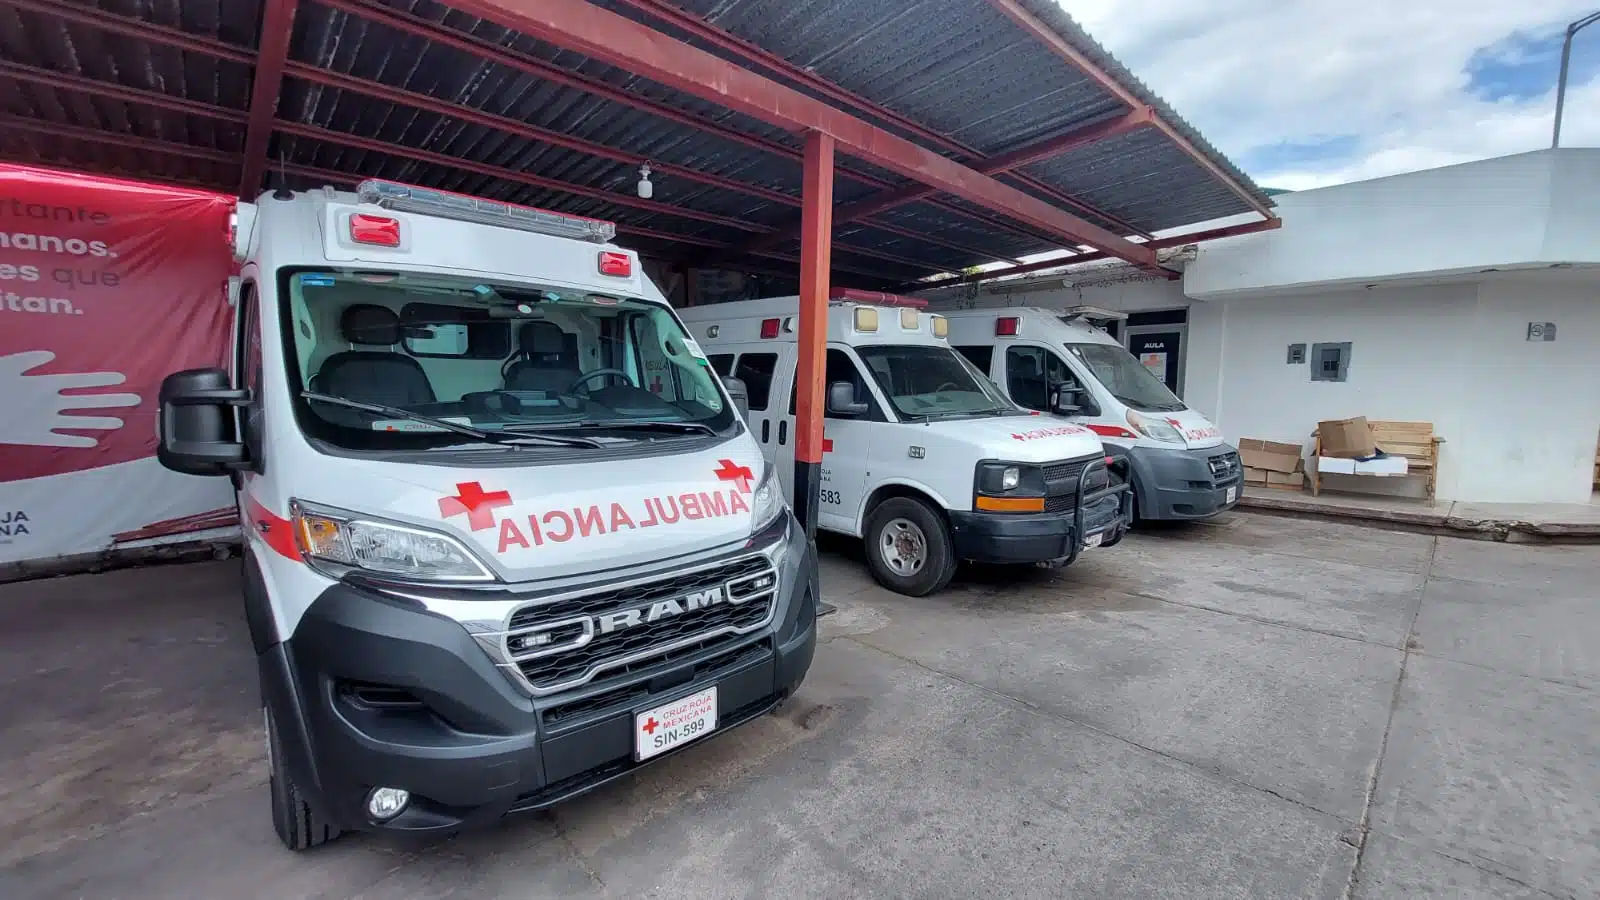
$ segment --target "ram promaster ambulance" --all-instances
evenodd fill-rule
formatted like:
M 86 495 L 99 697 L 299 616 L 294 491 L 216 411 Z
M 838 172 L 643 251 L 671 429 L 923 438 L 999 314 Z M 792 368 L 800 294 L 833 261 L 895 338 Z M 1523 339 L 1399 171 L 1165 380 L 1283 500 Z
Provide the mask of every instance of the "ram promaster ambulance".
M 865 539 L 870 570 L 881 585 L 915 597 L 938 591 L 949 582 L 958 561 L 1067 565 L 1084 549 L 1119 541 L 1126 525 L 1121 488 L 1112 486 L 1100 440 L 1085 427 L 1042 419 L 1009 403 L 992 383 L 947 345 L 945 319 L 919 311 L 924 301 L 873 294 L 892 306 L 835 299 L 827 305 L 826 404 L 818 527 Z M 777 473 L 786 495 L 792 497 L 797 339 L 797 297 L 709 305 L 683 310 L 683 318 L 720 373 L 731 374 L 747 387 L 750 427 Z
M 1082 316 L 1035 308 L 949 310 L 950 343 L 1005 391 L 1010 400 L 1028 409 L 1060 415 L 1096 431 L 1110 455 L 1127 460 L 1136 517 L 1153 520 L 1208 518 L 1237 504 L 1244 474 L 1235 448 L 1225 443 L 1219 429 L 1185 404 L 1113 338 Z
M 268 737 L 273 824 L 286 846 L 302 850 L 346 830 L 445 832 L 558 802 L 766 712 L 795 691 L 812 663 L 817 564 L 737 406 L 631 252 L 610 244 L 611 224 L 370 180 L 353 193 L 280 191 L 238 208 L 235 243 L 242 270 L 232 371 L 194 369 L 169 376 L 162 388 L 160 460 L 172 470 L 232 477 L 245 530 L 244 603 L 259 664 Z

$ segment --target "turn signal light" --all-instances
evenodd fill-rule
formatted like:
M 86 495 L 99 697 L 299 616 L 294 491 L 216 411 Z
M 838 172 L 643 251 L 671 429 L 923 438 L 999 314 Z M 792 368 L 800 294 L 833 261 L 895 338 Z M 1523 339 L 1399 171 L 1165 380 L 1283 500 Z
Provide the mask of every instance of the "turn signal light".
M 349 221 L 350 237 L 353 242 L 388 247 L 397 247 L 401 244 L 400 222 L 395 218 L 356 213 L 351 216 Z
M 997 319 L 995 323 L 995 336 L 1016 336 L 1018 332 L 1020 319 L 1016 317 L 1003 317 Z
M 992 497 L 979 495 L 975 499 L 975 506 L 980 510 L 1000 512 L 1043 512 L 1045 508 L 1045 500 L 1041 497 Z
M 615 277 L 631 277 L 632 267 L 631 258 L 628 254 L 614 251 L 601 251 L 598 255 L 598 271 L 603 275 Z

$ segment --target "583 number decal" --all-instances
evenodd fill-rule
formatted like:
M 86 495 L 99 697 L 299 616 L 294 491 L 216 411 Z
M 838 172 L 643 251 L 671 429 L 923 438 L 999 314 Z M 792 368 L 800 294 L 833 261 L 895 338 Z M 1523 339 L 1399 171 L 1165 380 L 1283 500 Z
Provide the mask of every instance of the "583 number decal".
M 842 501 L 839 492 L 835 490 L 822 489 L 819 493 L 820 497 L 820 502 L 830 505 L 840 505 Z

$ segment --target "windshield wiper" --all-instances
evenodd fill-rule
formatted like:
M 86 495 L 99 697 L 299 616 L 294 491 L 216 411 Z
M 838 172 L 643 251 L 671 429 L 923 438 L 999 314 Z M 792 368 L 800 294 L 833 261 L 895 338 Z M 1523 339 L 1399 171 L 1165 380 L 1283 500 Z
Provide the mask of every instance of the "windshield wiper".
M 515 436 L 487 431 L 396 407 L 351 400 L 342 397 L 309 391 L 301 391 L 300 396 L 308 401 L 319 402 L 370 413 L 405 419 L 432 426 L 486 443 L 516 446 L 529 446 L 541 443 L 551 446 L 564 446 L 596 449 L 602 447 L 600 443 L 589 438 L 547 435 L 519 432 Z
M 714 428 L 699 422 L 684 422 L 622 419 L 575 423 L 556 427 L 559 429 L 588 430 L 608 429 L 680 433 L 709 434 L 714 435 L 718 433 Z

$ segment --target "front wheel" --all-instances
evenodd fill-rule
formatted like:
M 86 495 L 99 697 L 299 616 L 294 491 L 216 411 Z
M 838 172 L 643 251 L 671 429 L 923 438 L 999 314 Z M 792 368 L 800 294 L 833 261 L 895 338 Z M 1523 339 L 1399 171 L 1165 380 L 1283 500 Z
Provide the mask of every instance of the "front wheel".
M 955 574 L 956 562 L 951 535 L 943 517 L 926 503 L 911 498 L 897 497 L 888 500 L 876 507 L 868 519 L 865 537 L 869 568 L 877 582 L 893 591 L 910 596 L 926 596 L 944 588 Z
M 302 798 L 283 765 L 283 750 L 281 740 L 270 710 L 266 710 L 269 764 L 269 789 L 274 829 L 282 842 L 288 849 L 299 852 L 327 843 L 340 835 L 340 829 L 322 820 Z

